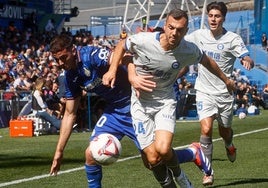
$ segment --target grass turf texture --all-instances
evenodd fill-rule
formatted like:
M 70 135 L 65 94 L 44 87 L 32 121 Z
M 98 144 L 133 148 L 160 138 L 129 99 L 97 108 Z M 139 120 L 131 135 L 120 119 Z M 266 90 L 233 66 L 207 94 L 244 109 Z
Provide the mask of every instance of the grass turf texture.
M 27 138 L 9 138 L 9 128 L 0 129 L 0 178 L 0 187 L 19 188 L 33 188 L 37 187 L 48 188 L 75 188 L 73 187 L 83 188 L 87 187 L 87 182 L 83 168 L 84 162 L 84 151 L 88 144 L 89 133 L 73 133 L 65 150 L 61 171 L 66 172 L 54 177 L 47 176 L 49 172 L 57 141 L 59 135 L 50 135 Z M 267 148 L 268 142 L 268 111 L 262 110 L 260 116 L 251 116 L 241 120 L 234 116 L 233 128 L 235 135 L 262 129 L 263 131 L 235 136 L 234 141 L 236 147 L 238 148 L 236 161 L 232 164 L 227 160 L 223 142 L 219 138 L 216 122 L 215 121 L 213 137 L 215 139 L 214 146 L 213 164 L 215 175 L 215 181 L 212 187 L 259 188 L 264 188 L 268 187 L 268 179 L 267 160 L 268 152 Z M 119 162 L 103 168 L 103 188 L 155 188 L 160 187 L 153 177 L 151 172 L 143 167 L 140 157 L 135 157 L 128 160 L 123 160 L 128 157 L 137 156 L 138 152 L 133 143 L 127 138 L 122 139 L 122 154 Z M 200 129 L 198 122 L 180 122 L 177 123 L 173 146 L 176 147 L 186 145 L 199 140 Z M 202 174 L 193 163 L 186 163 L 181 165 L 182 169 L 185 171 L 195 188 L 202 187 Z M 6 184 L 17 180 L 22 182 Z M 75 168 L 77 169 L 71 172 L 66 171 Z

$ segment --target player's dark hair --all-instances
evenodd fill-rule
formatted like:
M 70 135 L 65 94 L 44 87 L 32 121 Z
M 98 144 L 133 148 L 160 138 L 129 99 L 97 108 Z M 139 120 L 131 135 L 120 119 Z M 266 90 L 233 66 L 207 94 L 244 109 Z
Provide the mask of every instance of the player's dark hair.
M 225 18 L 226 17 L 227 11 L 227 7 L 224 2 L 218 2 L 214 1 L 216 2 L 211 2 L 211 3 L 207 5 L 207 12 L 208 12 L 213 9 L 219 10 L 222 14 Z
M 188 24 L 188 17 L 187 12 L 180 9 L 174 9 L 172 10 L 168 13 L 167 18 L 170 16 L 177 20 L 177 19 L 186 18 Z
M 50 44 L 50 52 L 53 54 L 68 48 L 72 46 L 73 46 L 73 38 L 70 36 L 66 34 L 60 34 L 62 35 L 58 35 L 53 38 Z

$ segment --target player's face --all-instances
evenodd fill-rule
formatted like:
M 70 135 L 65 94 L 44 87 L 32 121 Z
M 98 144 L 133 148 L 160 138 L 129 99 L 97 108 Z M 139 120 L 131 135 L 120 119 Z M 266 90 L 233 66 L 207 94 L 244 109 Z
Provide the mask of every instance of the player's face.
M 67 48 L 58 52 L 54 54 L 53 55 L 53 56 L 62 68 L 66 70 L 70 70 L 70 69 L 74 68 L 76 60 L 75 62 L 75 53 L 74 55 L 72 47 L 68 48 Z
M 164 27 L 165 35 L 169 45 L 170 46 L 173 48 L 177 47 L 179 44 L 182 38 L 184 37 L 188 30 L 188 23 L 186 18 L 176 19 L 171 16 L 170 15 L 167 19 Z
M 211 31 L 213 32 L 217 32 L 217 31 L 221 32 L 222 30 L 222 26 L 225 19 L 221 12 L 219 10 L 215 9 L 211 9 L 208 14 L 208 23 Z

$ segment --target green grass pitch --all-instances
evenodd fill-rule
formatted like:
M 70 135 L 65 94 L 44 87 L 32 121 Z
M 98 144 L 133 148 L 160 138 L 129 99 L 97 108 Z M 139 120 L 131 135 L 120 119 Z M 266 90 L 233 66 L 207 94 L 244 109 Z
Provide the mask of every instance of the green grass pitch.
M 83 168 L 84 162 L 84 151 L 88 144 L 88 140 L 90 133 L 73 133 L 65 150 L 63 162 L 61 168 L 62 173 L 55 177 L 48 176 L 50 166 L 56 146 L 58 135 L 45 135 L 37 137 L 25 138 L 13 138 L 9 137 L 9 128 L 2 128 L 0 131 L 0 187 L 17 188 L 83 188 L 87 187 L 87 182 Z M 234 116 L 233 128 L 235 136 L 234 141 L 237 148 L 237 159 L 234 163 L 230 163 L 227 158 L 225 152 L 224 145 L 218 134 L 216 122 L 215 121 L 213 134 L 214 142 L 213 165 L 215 176 L 215 181 L 212 187 L 217 188 L 227 187 L 244 188 L 268 188 L 268 148 L 268 111 L 262 110 L 261 115 L 255 116 L 251 116 L 241 120 Z M 151 172 L 144 168 L 138 152 L 133 143 L 127 138 L 122 139 L 122 154 L 118 162 L 110 166 L 103 167 L 103 188 L 156 188 L 160 187 L 153 177 Z M 200 129 L 198 122 L 180 122 L 177 123 L 173 146 L 175 147 L 186 146 L 199 139 Z M 202 187 L 202 174 L 193 163 L 186 163 L 181 165 L 182 169 L 185 171 L 195 188 Z

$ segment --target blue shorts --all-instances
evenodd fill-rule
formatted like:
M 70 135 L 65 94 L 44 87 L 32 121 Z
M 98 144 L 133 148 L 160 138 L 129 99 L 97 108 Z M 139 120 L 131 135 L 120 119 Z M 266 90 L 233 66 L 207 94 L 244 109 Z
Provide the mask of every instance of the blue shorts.
M 119 139 L 117 140 L 121 140 L 124 136 L 128 136 L 135 144 L 138 149 L 140 150 L 140 146 L 135 135 L 135 132 L 132 123 L 132 119 L 130 115 L 120 115 L 116 113 L 103 113 L 103 115 L 101 116 L 96 124 L 94 129 L 91 135 L 90 139 L 91 141 L 94 137 L 103 133 L 109 133 L 113 135 Z

